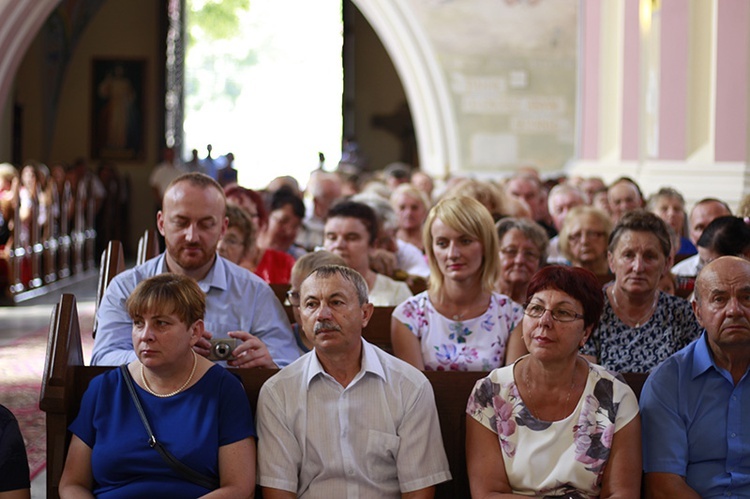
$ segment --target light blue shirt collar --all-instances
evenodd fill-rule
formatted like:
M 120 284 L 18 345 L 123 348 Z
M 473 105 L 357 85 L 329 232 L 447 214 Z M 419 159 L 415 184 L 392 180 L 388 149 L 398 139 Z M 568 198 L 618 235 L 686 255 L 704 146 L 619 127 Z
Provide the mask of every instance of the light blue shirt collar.
M 215 288 L 221 291 L 226 291 L 228 288 L 226 263 L 224 259 L 217 254 L 213 264 L 204 278 L 197 283 L 204 293 L 208 293 L 211 288 Z M 157 264 L 160 269 L 160 273 L 164 273 L 168 272 L 166 257 L 166 252 L 159 257 L 163 260 Z

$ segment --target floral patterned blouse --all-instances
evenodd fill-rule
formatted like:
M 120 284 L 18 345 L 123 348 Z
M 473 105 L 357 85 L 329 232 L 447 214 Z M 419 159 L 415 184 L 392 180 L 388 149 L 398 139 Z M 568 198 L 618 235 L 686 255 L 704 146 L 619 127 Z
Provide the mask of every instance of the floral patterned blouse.
M 603 312 L 598 325 L 580 352 L 598 358 L 598 363 L 608 369 L 618 372 L 649 372 L 667 358 L 689 344 L 700 336 L 702 329 L 696 319 L 689 302 L 679 297 L 660 292 L 656 308 L 651 318 L 638 328 L 627 326 L 615 313 L 606 292 Z
M 514 377 L 514 365 L 494 370 L 486 377 L 478 381 L 468 401 L 467 414 L 498 435 L 505 468 L 513 493 L 534 496 L 570 495 L 574 497 L 599 497 L 605 466 L 608 460 L 614 434 L 630 422 L 638 413 L 638 402 L 631 388 L 614 373 L 594 364 L 588 363 L 588 378 L 582 395 L 573 413 L 561 421 L 547 422 L 536 419 L 526 407 L 519 393 Z
M 422 355 L 426 370 L 489 371 L 504 364 L 506 345 L 511 332 L 524 316 L 522 307 L 503 294 L 492 293 L 489 306 L 481 316 L 464 321 L 449 319 L 436 311 L 425 291 L 405 301 L 396 307 L 392 316 L 401 322 L 420 340 Z

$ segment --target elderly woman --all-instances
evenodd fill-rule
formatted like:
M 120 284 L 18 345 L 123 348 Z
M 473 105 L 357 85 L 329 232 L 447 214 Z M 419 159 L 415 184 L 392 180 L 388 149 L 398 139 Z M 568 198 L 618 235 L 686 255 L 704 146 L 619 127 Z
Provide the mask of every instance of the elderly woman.
M 604 212 L 597 208 L 589 206 L 580 206 L 572 209 L 566 216 L 560 235 L 560 249 L 562 253 L 572 266 L 584 268 L 594 273 L 602 284 L 610 281 L 613 277 L 609 269 L 607 257 L 607 242 L 612 230 L 611 218 Z
M 605 305 L 602 318 L 582 352 L 591 356 L 606 368 L 621 372 L 648 372 L 668 357 L 688 344 L 700 335 L 701 330 L 688 301 L 659 291 L 659 282 L 671 264 L 670 252 L 671 242 L 666 224 L 657 216 L 643 210 L 636 210 L 623 216 L 610 235 L 608 253 L 609 265 L 615 275 L 615 281 L 605 289 Z
M 522 308 L 508 297 L 494 292 L 498 271 L 498 241 L 491 215 L 483 205 L 472 197 L 443 198 L 429 213 L 424 230 L 424 240 L 431 270 L 428 289 L 400 304 L 393 312 L 391 330 L 394 355 L 423 370 L 436 370 L 487 371 L 504 364 L 510 341 L 521 342 L 520 334 L 510 334 L 522 317 Z
M 638 497 L 640 492 L 641 468 L 640 421 L 636 397 L 628 385 L 611 372 L 582 358 L 577 352 L 596 326 L 603 307 L 602 292 L 594 275 L 583 269 L 551 265 L 539 271 L 529 285 L 523 321 L 523 340 L 530 354 L 478 381 L 467 405 L 466 456 L 472 497 L 487 497 L 493 494 L 517 494 L 523 496 L 573 498 L 604 497 Z
M 500 270 L 499 277 L 495 284 L 496 291 L 509 297 L 514 301 L 520 304 L 524 303 L 529 282 L 536 271 L 543 266 L 547 258 L 547 252 L 549 240 L 545 230 L 538 224 L 528 219 L 514 218 L 505 218 L 496 223 L 500 247 L 499 252 Z
M 142 281 L 127 300 L 126 306 L 133 321 L 132 338 L 137 360 L 107 372 L 93 379 L 84 395 L 78 415 L 70 427 L 73 436 L 60 483 L 60 497 L 195 497 L 207 495 L 214 497 L 253 497 L 255 482 L 255 436 L 249 403 L 239 380 L 224 368 L 195 353 L 193 347 L 204 332 L 205 296 L 196 283 L 188 277 L 166 272 Z M 142 407 L 157 442 L 178 461 L 194 471 L 189 479 L 155 447 L 150 446 L 144 423 L 137 408 L 139 403 Z
M 410 184 L 402 184 L 395 189 L 390 199 L 392 206 L 398 217 L 398 229 L 396 233 L 396 237 L 401 240 L 412 244 L 424 252 L 422 236 L 422 226 L 425 220 L 431 205 L 425 193 Z
M 289 254 L 269 248 L 264 250 L 258 247 L 256 243 L 257 230 L 250 217 L 246 211 L 233 203 L 227 203 L 226 214 L 228 221 L 228 227 L 217 248 L 220 255 L 230 261 L 253 272 L 269 284 L 288 284 L 290 280 L 291 269 L 296 261 Z

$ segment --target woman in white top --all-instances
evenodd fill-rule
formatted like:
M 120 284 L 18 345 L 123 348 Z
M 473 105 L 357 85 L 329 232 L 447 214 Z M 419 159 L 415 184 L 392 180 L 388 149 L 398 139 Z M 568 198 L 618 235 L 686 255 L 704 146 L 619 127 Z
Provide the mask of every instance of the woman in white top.
M 488 371 L 505 364 L 509 341 L 521 342 L 520 332 L 510 335 L 523 316 L 522 308 L 508 297 L 493 291 L 499 268 L 497 235 L 490 212 L 475 199 L 463 196 L 443 199 L 429 212 L 424 229 L 424 244 L 431 271 L 428 290 L 401 303 L 393 312 L 391 331 L 393 350 L 396 356 L 423 370 Z
M 467 404 L 466 457 L 472 497 L 486 497 L 491 495 L 578 498 L 601 497 L 639 497 L 641 474 L 641 439 L 637 400 L 632 390 L 612 372 L 585 360 L 578 352 L 596 326 L 604 306 L 604 297 L 596 277 L 588 270 L 573 267 L 551 266 L 538 271 L 529 286 L 523 321 L 523 340 L 530 353 L 508 366 L 495 370 L 477 383 Z

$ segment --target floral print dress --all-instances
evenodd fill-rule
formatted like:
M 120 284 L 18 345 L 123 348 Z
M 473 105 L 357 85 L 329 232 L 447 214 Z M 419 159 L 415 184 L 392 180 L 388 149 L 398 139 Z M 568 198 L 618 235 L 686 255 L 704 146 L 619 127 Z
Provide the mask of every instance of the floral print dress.
M 514 327 L 520 323 L 523 316 L 523 308 L 505 295 L 492 293 L 487 310 L 478 317 L 463 321 L 452 320 L 437 312 L 425 291 L 405 301 L 395 308 L 392 316 L 401 322 L 420 340 L 422 355 L 426 370 L 488 371 L 504 365 L 506 347 L 509 336 Z
M 498 436 L 507 476 L 514 493 L 532 496 L 553 496 L 569 494 L 580 498 L 599 497 L 604 469 L 608 459 L 614 434 L 630 422 L 638 413 L 638 402 L 631 388 L 615 374 L 597 365 L 588 363 L 588 378 L 582 395 L 573 413 L 563 420 L 552 422 L 538 420 L 530 412 L 520 397 L 514 376 L 514 365 L 494 370 L 486 377 L 478 381 L 469 399 L 466 412 Z

